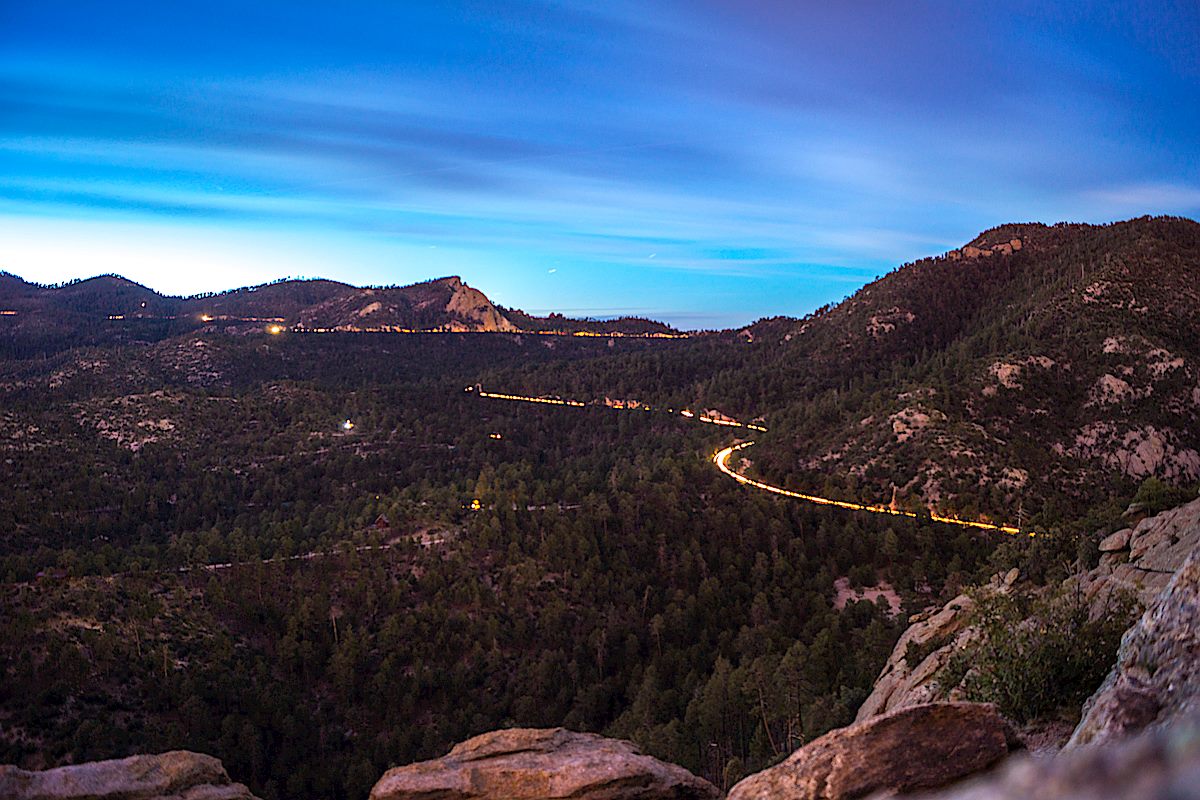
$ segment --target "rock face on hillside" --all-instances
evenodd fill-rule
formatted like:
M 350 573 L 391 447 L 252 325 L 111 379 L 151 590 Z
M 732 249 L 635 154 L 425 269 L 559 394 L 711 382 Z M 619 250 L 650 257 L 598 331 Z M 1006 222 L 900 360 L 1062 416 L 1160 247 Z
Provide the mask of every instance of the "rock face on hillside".
M 7 800 L 257 800 L 245 786 L 231 781 L 220 761 L 210 756 L 186 751 L 174 751 L 156 755 L 138 755 L 127 758 L 74 765 L 42 771 L 25 771 L 12 766 L 0 766 L 0 798 Z
M 716 800 L 721 794 L 714 786 L 681 768 L 641 754 L 631 742 L 557 729 L 512 729 L 490 732 L 458 744 L 442 758 L 391 769 L 377 783 L 370 793 L 371 800 L 522 800 L 565 798 L 582 800 Z
M 1194 551 L 1134 626 L 1124 635 L 1116 664 L 1102 686 L 1084 706 L 1084 716 L 1067 746 L 1053 758 L 1016 757 L 995 773 L 940 794 L 922 796 L 923 800 L 1171 800 L 1200 797 L 1200 678 L 1195 667 L 1200 661 L 1200 551 Z M 1125 547 L 1129 536 L 1112 536 L 1110 547 Z M 1172 511 L 1159 518 L 1179 519 Z
M 1053 758 L 1016 757 L 992 774 L 936 794 L 920 796 L 921 800 L 1179 800 L 1200 797 L 1200 718 L 1191 718 L 1167 729 L 1152 731 L 1120 742 L 1063 753 Z
M 856 717 L 857 722 L 898 709 L 942 699 L 957 699 L 954 691 L 957 687 L 940 685 L 940 675 L 952 655 L 973 641 L 978 634 L 968 623 L 976 604 L 970 596 L 963 594 L 956 597 L 939 610 L 914 616 L 908 629 L 903 633 L 875 683 L 871 694 L 860 708 Z M 1011 570 L 1008 574 L 996 577 L 983 591 L 1007 593 L 1019 576 L 1017 570 Z M 908 664 L 910 644 L 916 651 L 924 651 L 924 657 L 916 664 Z
M 1101 687 L 1085 704 L 1083 718 L 1068 744 L 1068 748 L 1107 742 L 1150 728 L 1159 728 L 1189 717 L 1200 719 L 1200 550 L 1191 555 L 1166 588 L 1150 605 L 1137 623 L 1123 636 L 1116 664 Z
M 489 332 L 509 332 L 517 330 L 516 326 L 503 316 L 482 292 L 466 285 L 459 278 L 451 278 L 452 294 L 444 309 L 452 317 L 451 327 L 466 330 Z M 465 324 L 457 321 L 466 320 Z
M 299 316 L 299 324 L 306 329 L 353 331 L 440 331 L 463 332 L 513 332 L 518 328 L 501 313 L 482 292 L 467 285 L 457 275 L 404 287 L 377 289 L 355 289 L 302 310 Z
M 993 774 L 940 794 L 924 796 L 926 800 L 1111 800 L 1130 798 L 1157 800 L 1200 797 L 1200 674 L 1195 667 L 1200 661 L 1200 549 L 1196 542 L 1200 502 L 1194 501 L 1112 534 L 1100 542 L 1103 564 L 1089 575 L 1106 593 L 1124 587 L 1145 597 L 1159 581 L 1155 576 L 1182 561 L 1160 593 L 1152 598 L 1140 620 L 1123 636 L 1116 664 L 1099 690 L 1085 703 L 1083 718 L 1066 747 L 1055 758 L 1018 757 Z M 1114 569 L 1113 554 L 1123 554 L 1116 567 L 1135 565 L 1135 571 Z
M 1015 744 L 1015 737 L 992 705 L 968 703 L 933 703 L 907 708 L 833 731 L 800 748 L 781 764 L 745 778 L 730 791 L 728 800 L 835 800 L 863 797 L 874 792 L 901 792 L 939 787 L 986 768 L 1003 758 Z
M 946 255 L 949 260 L 971 259 L 996 255 L 1009 255 L 1022 249 L 1023 243 L 1021 239 L 1015 237 L 1006 242 L 1001 242 L 988 247 L 979 247 L 972 245 L 967 245 L 962 248 L 949 251 Z
M 1142 520 L 1133 527 L 1115 532 L 1100 542 L 1100 566 L 1080 577 L 1080 584 L 1095 614 L 1115 592 L 1125 591 L 1135 595 L 1143 605 L 1149 605 L 1171 580 L 1172 576 L 1182 565 L 1189 554 L 1200 548 L 1200 499 Z

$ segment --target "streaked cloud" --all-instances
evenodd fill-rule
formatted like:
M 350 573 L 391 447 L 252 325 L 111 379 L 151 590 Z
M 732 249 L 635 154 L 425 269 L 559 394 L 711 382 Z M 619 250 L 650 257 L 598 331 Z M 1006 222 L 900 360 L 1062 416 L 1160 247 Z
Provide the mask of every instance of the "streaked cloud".
M 386 283 L 457 271 L 505 303 L 545 307 L 639 307 L 636 297 L 667 295 L 675 322 L 690 308 L 708 319 L 805 312 L 901 262 L 956 246 L 986 227 L 1014 219 L 1103 221 L 1145 213 L 1200 212 L 1199 20 L 1195 10 L 1169 1 L 1139 5 L 1136 24 L 1124 25 L 1098 0 L 1063 10 L 1021 1 L 1007 8 L 945 2 L 847 4 L 631 2 L 364 3 L 351 8 L 215 0 L 203 8 L 120 2 L 62 10 L 54 2 L 6 7 L 0 43 L 0 220 L 9 232 L 32 231 L 80 246 L 69 252 L 22 237 L 0 244 L 0 263 L 48 281 L 85 275 L 79 259 L 104 247 L 146 267 L 141 279 L 179 292 L 217 273 L 151 264 L 172 264 L 172 243 L 202 241 L 222 264 L 247 264 L 244 282 L 311 269 L 350 281 Z M 141 231 L 136 248 L 115 234 Z
M 1102 209 L 1101 213 L 1107 213 L 1119 216 L 1125 215 L 1185 212 L 1195 214 L 1200 212 L 1200 184 L 1145 183 L 1115 186 L 1086 192 L 1084 196 Z

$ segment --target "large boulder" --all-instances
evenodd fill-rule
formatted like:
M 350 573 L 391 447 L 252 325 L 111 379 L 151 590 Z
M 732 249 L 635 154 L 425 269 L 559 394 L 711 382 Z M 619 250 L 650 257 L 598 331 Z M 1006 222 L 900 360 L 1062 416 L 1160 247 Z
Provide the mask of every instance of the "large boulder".
M 1149 727 L 1161 727 L 1188 716 L 1200 715 L 1200 556 L 1199 552 L 1193 554 L 1175 574 L 1166 588 L 1151 603 L 1137 623 L 1125 633 L 1118 651 L 1117 662 L 1100 688 L 1085 704 L 1083 717 L 1067 747 L 1102 743 L 1135 733 Z
M 780 764 L 746 778 L 731 790 L 728 800 L 837 800 L 863 797 L 874 792 L 902 792 L 940 787 L 993 765 L 1017 745 L 1010 728 L 991 704 L 957 703 L 929 703 L 902 709 L 830 732 L 801 748 Z
M 487 733 L 460 743 L 442 758 L 389 769 L 371 791 L 370 800 L 527 800 L 561 798 L 580 800 L 712 800 L 721 797 L 718 788 L 681 768 L 644 755 L 630 742 L 556 728 L 552 729 L 508 729 Z
M 1096 746 L 1063 752 L 1050 759 L 1022 755 L 1005 762 L 996 772 L 934 794 L 920 796 L 921 800 L 1186 800 L 1200 797 L 1200 718 L 1190 718 L 1168 728 L 1144 732 L 1131 738 Z
M 0 798 L 7 800 L 258 800 L 244 785 L 232 782 L 219 760 L 211 756 L 185 751 L 174 751 L 156 755 L 139 755 L 121 759 L 85 763 L 40 771 L 29 771 L 10 766 L 0 766 Z

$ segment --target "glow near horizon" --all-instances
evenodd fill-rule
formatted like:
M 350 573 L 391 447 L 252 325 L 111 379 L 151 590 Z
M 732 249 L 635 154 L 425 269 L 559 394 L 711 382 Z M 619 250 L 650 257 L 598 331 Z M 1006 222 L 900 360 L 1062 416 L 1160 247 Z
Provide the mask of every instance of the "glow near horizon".
M 213 291 L 295 275 L 391 285 L 456 273 L 503 305 L 597 315 L 625 312 L 660 317 L 686 328 L 735 325 L 769 314 L 803 314 L 905 261 L 957 246 L 985 228 L 1008 221 L 1106 221 L 1149 213 L 1198 214 L 1200 199 L 1200 10 L 1180 3 L 1080 3 L 1067 10 L 1016 2 L 1001 14 L 974 3 L 920 3 L 904 8 L 719 3 L 607 4 L 602 14 L 571 3 L 365 4 L 335 12 L 294 4 L 208 4 L 203 9 L 131 2 L 96 5 L 48 2 L 0 10 L 0 268 L 45 283 L 114 271 L 170 294 Z

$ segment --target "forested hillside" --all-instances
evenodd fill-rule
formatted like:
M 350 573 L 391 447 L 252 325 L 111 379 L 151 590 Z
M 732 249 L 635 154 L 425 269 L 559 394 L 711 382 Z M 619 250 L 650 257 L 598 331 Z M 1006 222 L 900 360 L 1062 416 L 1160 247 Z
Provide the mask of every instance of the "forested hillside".
M 179 302 L 112 278 L 49 290 L 2 276 L 3 302 L 21 312 L 4 322 L 0 367 L 0 634 L 0 761 L 32 767 L 182 747 L 215 754 L 262 798 L 360 798 L 386 767 L 440 754 L 451 743 L 505 725 L 559 726 L 615 734 L 725 785 L 853 717 L 910 614 L 953 598 L 963 585 L 1016 565 L 1035 582 L 1061 575 L 1081 541 L 1113 520 L 1146 477 L 1189 488 L 1198 477 L 1200 225 L 1186 220 L 1145 219 L 1109 226 L 1003 226 L 954 253 L 904 266 L 837 305 L 800 320 L 774 318 L 737 331 L 672 338 L 463 333 L 303 332 L 291 323 L 267 326 L 268 306 L 288 314 L 407 313 L 428 299 L 447 304 L 463 288 L 451 281 L 347 299 L 339 283 L 292 283 L 204 299 L 217 315 L 255 317 L 251 324 L 181 323 Z M 705 410 L 765 423 L 744 469 L 786 486 L 918 508 L 917 519 L 857 513 L 779 498 L 738 485 L 712 467 L 712 454 L 752 431 L 696 422 Z M 926 507 L 1022 521 L 1046 536 L 1008 537 L 928 521 Z M 474 388 L 579 400 L 586 406 L 505 402 L 481 396 Z M 128 313 L 96 318 L 96 293 Z M 518 328 L 534 318 L 490 307 Z M 592 323 L 563 321 L 569 332 L 595 333 Z M 673 413 L 643 413 L 631 400 Z
M 847 575 L 856 587 L 889 581 L 909 609 L 921 607 L 975 575 L 994 542 L 943 526 L 857 517 L 748 495 L 707 463 L 726 432 L 667 416 L 490 402 L 462 389 L 498 363 L 580 365 L 611 349 L 591 340 L 365 335 L 225 337 L 208 334 L 136 350 L 79 351 L 52 362 L 13 366 L 6 378 L 5 483 L 11 492 L 2 526 L 5 605 L 4 760 L 32 765 L 178 747 L 217 753 L 264 797 L 358 797 L 387 765 L 435 755 L 451 741 L 506 724 L 567 725 L 634 737 L 651 751 L 716 776 L 733 760 L 753 767 L 852 717 L 904 619 L 867 601 L 836 610 L 834 579 Z M 686 342 L 615 341 L 617 352 L 686 347 Z M 763 706 L 768 693 L 789 692 L 786 704 Z M 792 673 L 791 689 L 768 677 Z
M 680 406 L 715 407 L 742 419 L 765 414 L 771 430 L 749 454 L 761 474 L 777 484 L 872 502 L 891 502 L 971 516 L 981 515 L 1043 527 L 1059 524 L 1152 476 L 1183 485 L 1200 480 L 1200 224 L 1181 218 L 1145 218 L 1109 225 L 1010 225 L 990 230 L 959 250 L 903 266 L 843 301 L 801 320 L 770 318 L 738 331 L 701 337 L 686 351 L 639 352 L 591 362 L 565 375 L 531 370 L 498 373 L 496 380 L 535 393 L 553 387 L 577 397 L 638 394 Z

